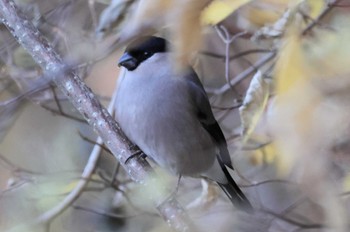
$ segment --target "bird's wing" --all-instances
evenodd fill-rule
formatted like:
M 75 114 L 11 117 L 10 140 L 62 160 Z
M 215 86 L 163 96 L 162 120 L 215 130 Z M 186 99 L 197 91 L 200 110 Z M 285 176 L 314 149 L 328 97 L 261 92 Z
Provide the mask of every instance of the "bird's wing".
M 220 151 L 220 158 L 223 163 L 230 168 L 233 169 L 231 159 L 228 151 L 227 146 L 226 140 L 222 131 L 214 116 L 206 93 L 203 86 L 200 81 L 196 73 L 191 69 L 186 76 L 187 82 L 191 90 L 189 91 L 197 108 L 198 116 L 199 121 L 212 137 L 218 146 Z

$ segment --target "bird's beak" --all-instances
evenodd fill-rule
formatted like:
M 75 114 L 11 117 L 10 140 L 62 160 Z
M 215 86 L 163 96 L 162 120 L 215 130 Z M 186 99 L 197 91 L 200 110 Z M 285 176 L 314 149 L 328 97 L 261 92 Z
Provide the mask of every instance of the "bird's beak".
M 122 66 L 126 68 L 126 69 L 130 71 L 135 70 L 138 65 L 138 61 L 132 56 L 128 53 L 126 53 L 128 52 L 124 53 L 120 59 L 119 58 L 118 66 Z

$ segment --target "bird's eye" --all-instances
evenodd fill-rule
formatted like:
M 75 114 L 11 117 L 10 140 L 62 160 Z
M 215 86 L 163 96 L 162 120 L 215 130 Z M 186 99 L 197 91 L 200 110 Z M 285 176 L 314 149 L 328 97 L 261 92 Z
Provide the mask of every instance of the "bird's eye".
M 147 56 L 150 54 L 148 52 L 144 52 L 144 55 Z

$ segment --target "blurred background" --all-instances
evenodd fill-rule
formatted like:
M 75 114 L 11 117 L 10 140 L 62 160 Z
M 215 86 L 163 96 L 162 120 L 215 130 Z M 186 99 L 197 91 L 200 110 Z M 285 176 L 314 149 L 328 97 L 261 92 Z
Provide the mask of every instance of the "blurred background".
M 139 36 L 153 34 L 164 37 L 169 40 L 175 53 L 173 64 L 180 68 L 185 64 L 191 63 L 205 86 L 216 118 L 225 134 L 235 169 L 231 172 L 257 211 L 250 215 L 236 210 L 216 185 L 207 181 L 188 177 L 182 179 L 175 194 L 188 212 L 200 231 L 349 231 L 349 197 L 350 192 L 349 159 L 350 74 L 350 35 L 349 0 L 302 0 L 298 1 L 288 0 L 179 0 L 54 0 L 50 1 L 30 0 L 14 1 L 61 56 L 68 66 L 74 69 L 99 98 L 102 104 L 107 106 L 113 94 L 120 71 L 117 62 L 126 44 Z M 94 132 L 60 91 L 44 77 L 43 71 L 11 35 L 4 25 L 0 26 L 0 231 L 48 231 L 55 232 L 82 231 L 171 231 L 150 203 L 144 189 L 132 181 L 108 150 L 103 149 L 96 170 L 87 186 L 75 202 L 56 218 L 50 221 L 50 226 L 31 224 L 34 220 L 61 202 L 77 185 L 97 138 Z M 170 181 L 167 185 L 176 190 L 177 178 L 156 169 Z

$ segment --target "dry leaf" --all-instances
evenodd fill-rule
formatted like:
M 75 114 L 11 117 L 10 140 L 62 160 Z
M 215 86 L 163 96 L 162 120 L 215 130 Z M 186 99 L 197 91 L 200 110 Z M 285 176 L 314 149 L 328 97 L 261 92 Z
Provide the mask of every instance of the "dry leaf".
M 261 71 L 257 71 L 252 79 L 243 102 L 243 105 L 239 108 L 242 125 L 242 129 L 243 143 L 247 142 L 252 134 L 262 116 L 267 104 L 270 92 L 270 84 L 262 75 Z
M 276 159 L 278 159 L 278 151 L 277 151 L 274 143 L 272 142 L 271 142 L 267 144 L 254 151 L 250 154 L 250 162 L 254 165 L 260 165 L 268 163 L 275 163 Z

